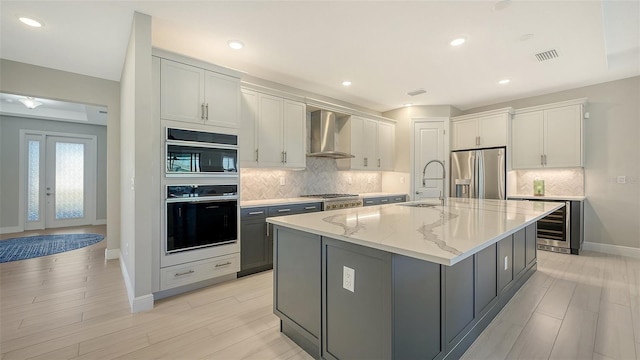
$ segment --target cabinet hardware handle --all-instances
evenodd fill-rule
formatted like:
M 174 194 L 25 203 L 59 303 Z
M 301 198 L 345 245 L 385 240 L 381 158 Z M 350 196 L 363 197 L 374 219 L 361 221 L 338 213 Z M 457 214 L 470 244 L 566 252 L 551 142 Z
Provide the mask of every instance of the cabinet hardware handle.
M 546 167 L 547 163 L 547 156 L 545 153 L 544 158 L 544 164 Z
M 368 165 L 368 160 L 365 156 L 365 158 L 363 158 L 364 162 L 364 166 L 367 167 Z
M 206 114 L 205 119 L 208 120 L 209 106 L 207 102 L 205 109 L 206 107 Z
M 264 214 L 264 211 L 258 211 L 254 212 L 249 212 L 249 215 L 255 215 Z
M 255 161 L 258 162 L 259 156 L 259 149 L 256 149 L 255 152 Z
M 228 261 L 227 262 L 218 264 L 215 265 L 216 268 L 229 265 L 232 263 Z
M 204 102 L 203 104 L 202 102 L 201 107 L 201 119 L 204 120 L 205 118 Z
M 284 155 L 284 162 L 286 165 L 287 161 L 287 153 L 285 150 Z
M 266 237 L 268 238 L 270 235 L 270 226 L 271 228 L 270 224 L 266 223 L 265 222 L 266 228 Z
M 177 273 L 175 273 L 174 277 L 178 277 L 191 274 L 195 272 L 194 270 L 188 270 L 188 271 Z
M 540 157 L 541 165 L 544 165 L 544 155 L 541 154 Z
M 388 199 L 381 199 L 381 202 L 388 202 Z
M 381 161 L 382 160 L 378 159 L 378 167 L 381 167 Z
M 374 202 L 370 200 L 369 200 L 364 202 L 367 204 L 370 204 Z
M 309 207 L 305 207 L 305 211 L 306 210 L 316 209 L 316 206 L 307 206 Z
M 287 212 L 291 211 L 291 209 L 279 209 L 278 212 Z
M 284 151 L 282 151 L 281 154 L 281 162 L 284 163 Z

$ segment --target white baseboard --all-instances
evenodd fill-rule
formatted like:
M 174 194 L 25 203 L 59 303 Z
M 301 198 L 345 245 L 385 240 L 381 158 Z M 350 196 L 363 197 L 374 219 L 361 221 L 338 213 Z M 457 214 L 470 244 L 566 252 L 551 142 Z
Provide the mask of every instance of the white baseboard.
M 120 255 L 120 249 L 105 249 L 105 258 L 106 260 L 110 260 L 119 259 Z
M 631 257 L 636 258 L 640 258 L 640 248 L 635 248 L 631 247 L 614 245 L 589 242 L 584 242 L 583 246 L 583 250 L 593 251 L 598 252 L 616 255 Z
M 0 227 L 0 234 L 16 233 L 23 232 L 24 230 L 22 227 L 18 226 L 11 226 L 7 227 Z
M 124 279 L 127 290 L 131 311 L 133 313 L 141 312 L 145 311 L 152 310 L 154 305 L 154 299 L 153 294 L 149 294 L 139 297 L 135 297 L 135 293 L 129 277 L 128 271 L 124 262 L 123 258 L 120 258 L 121 271 Z
M 96 219 L 93 223 L 93 225 L 106 225 L 107 223 L 107 219 Z

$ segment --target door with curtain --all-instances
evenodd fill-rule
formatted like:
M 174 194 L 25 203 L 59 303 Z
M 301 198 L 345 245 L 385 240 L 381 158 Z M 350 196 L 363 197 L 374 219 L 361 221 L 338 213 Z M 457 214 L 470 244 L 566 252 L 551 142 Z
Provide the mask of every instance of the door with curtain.
M 446 197 L 446 181 L 443 189 L 443 181 L 438 179 L 444 177 L 446 173 L 441 165 L 436 162 L 431 162 L 425 170 L 425 166 L 432 160 L 437 160 L 443 163 L 445 169 L 449 166 L 445 154 L 446 140 L 445 135 L 444 122 L 438 121 L 414 122 L 414 148 L 413 181 L 415 191 L 414 196 L 415 200 L 433 199 L 435 203 L 440 196 Z
M 96 137 L 82 137 L 39 134 L 27 134 L 24 139 L 26 159 L 26 184 L 25 201 L 26 205 L 25 230 L 72 226 L 89 225 L 95 222 L 96 177 Z

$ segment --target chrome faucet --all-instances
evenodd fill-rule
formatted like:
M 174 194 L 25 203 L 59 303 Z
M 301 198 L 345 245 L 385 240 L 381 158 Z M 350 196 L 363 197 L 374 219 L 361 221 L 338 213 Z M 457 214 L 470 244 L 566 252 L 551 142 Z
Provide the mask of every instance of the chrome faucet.
M 445 167 L 444 162 L 435 159 L 428 162 L 427 162 L 423 169 L 422 176 L 423 174 L 422 180 L 422 184 L 424 188 L 426 185 L 426 180 L 442 180 L 442 190 L 441 190 L 439 199 L 442 203 L 443 207 L 445 199 L 444 196 L 445 187 L 446 171 Z M 426 175 L 426 170 L 429 165 L 434 162 L 440 164 L 442 168 L 442 177 L 440 178 L 427 178 Z

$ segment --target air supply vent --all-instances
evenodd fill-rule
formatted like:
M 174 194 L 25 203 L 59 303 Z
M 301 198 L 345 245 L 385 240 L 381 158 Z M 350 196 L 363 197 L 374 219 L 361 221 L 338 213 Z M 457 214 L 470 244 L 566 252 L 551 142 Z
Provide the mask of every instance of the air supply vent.
M 552 49 L 553 50 L 550 50 L 535 54 L 536 57 L 539 62 L 546 61 L 556 58 L 559 56 L 556 50 Z
M 422 88 L 412 91 L 408 92 L 407 95 L 412 96 L 414 96 L 426 93 L 426 92 L 427 91 Z

